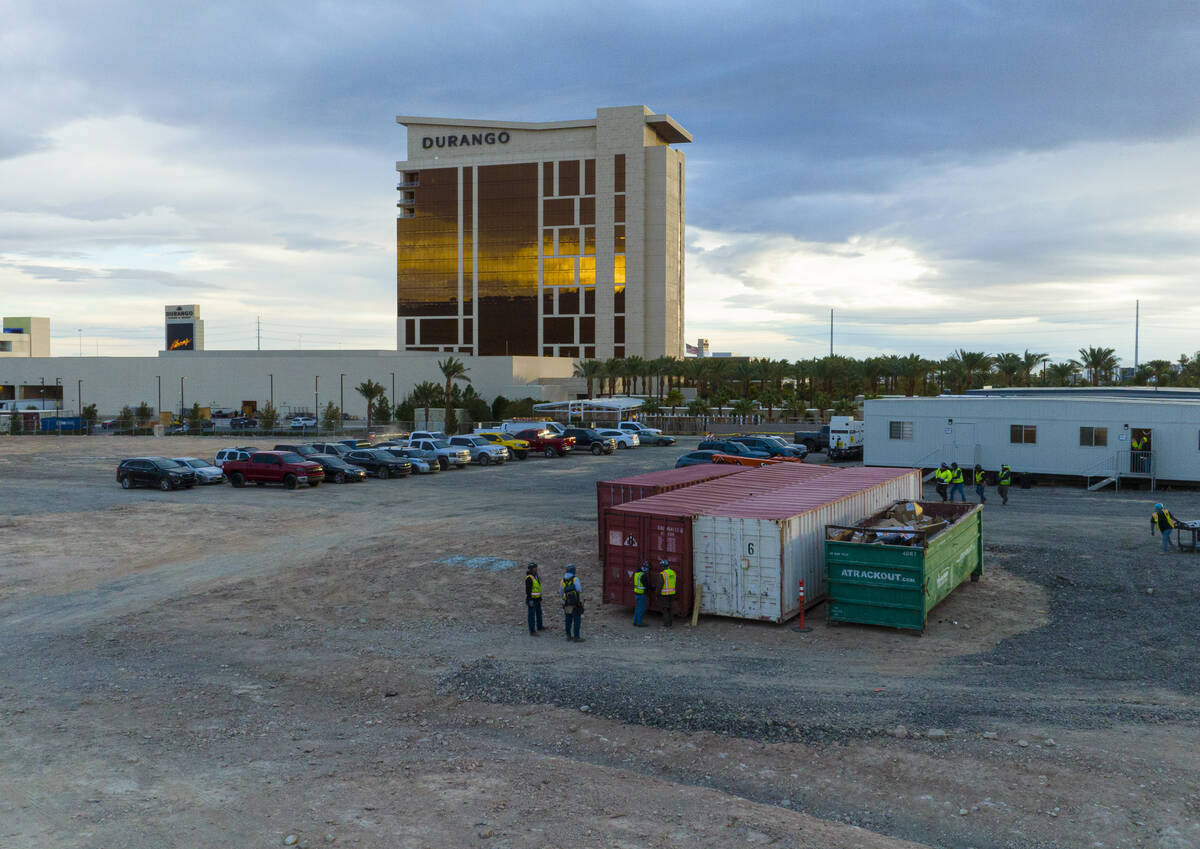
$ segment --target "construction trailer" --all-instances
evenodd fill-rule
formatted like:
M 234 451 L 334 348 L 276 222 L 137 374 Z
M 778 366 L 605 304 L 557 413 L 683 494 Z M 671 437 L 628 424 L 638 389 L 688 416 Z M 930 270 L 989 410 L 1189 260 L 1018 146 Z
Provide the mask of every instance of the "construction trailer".
M 908 466 L 930 470 L 947 461 L 968 468 L 978 464 L 993 473 L 1003 464 L 1010 465 L 1019 483 L 1024 475 L 1059 476 L 1083 479 L 1091 490 L 1134 482 L 1154 488 L 1159 482 L 1200 483 L 1200 393 L 1128 389 L 1119 394 L 1066 389 L 1006 394 L 985 393 L 927 398 L 888 398 L 865 401 L 865 464 L 873 466 Z

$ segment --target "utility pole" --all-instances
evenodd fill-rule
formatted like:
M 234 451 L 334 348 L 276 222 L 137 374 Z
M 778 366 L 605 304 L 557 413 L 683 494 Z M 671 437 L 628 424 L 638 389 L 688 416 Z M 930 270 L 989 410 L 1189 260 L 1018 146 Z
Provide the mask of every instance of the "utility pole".
M 1134 364 L 1135 374 L 1139 364 L 1139 341 L 1140 319 L 1140 300 L 1135 300 L 1135 360 Z
M 834 344 L 833 340 L 834 328 L 834 311 L 831 307 L 830 314 L 830 350 L 829 355 L 831 358 L 834 354 Z

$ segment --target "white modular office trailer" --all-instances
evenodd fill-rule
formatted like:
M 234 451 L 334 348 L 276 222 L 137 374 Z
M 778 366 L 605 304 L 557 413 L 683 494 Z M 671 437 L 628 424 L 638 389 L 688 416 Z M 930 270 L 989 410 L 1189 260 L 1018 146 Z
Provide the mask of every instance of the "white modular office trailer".
M 1128 397 L 1097 397 L 1094 393 L 1065 391 L 1056 394 L 1010 396 L 943 396 L 932 398 L 886 398 L 865 401 L 865 465 L 934 468 L 941 462 L 956 462 L 961 466 L 981 465 L 991 471 L 1007 463 L 1014 471 L 1041 475 L 1078 476 L 1098 483 L 1111 477 L 1116 484 L 1129 477 L 1161 481 L 1200 482 L 1200 399 L 1159 397 L 1151 390 Z

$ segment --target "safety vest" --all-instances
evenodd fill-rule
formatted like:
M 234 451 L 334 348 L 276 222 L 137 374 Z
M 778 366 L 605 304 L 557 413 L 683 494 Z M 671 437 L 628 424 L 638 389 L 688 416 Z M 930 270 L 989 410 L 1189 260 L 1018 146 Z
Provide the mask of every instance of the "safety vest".
M 964 483 L 964 476 L 962 468 L 951 469 L 951 483 L 956 485 Z
M 646 590 L 644 580 L 645 572 L 639 571 L 634 573 L 634 593 L 640 595 L 645 594 Z
M 981 470 L 976 470 L 974 477 L 975 483 L 978 485 L 984 483 L 985 479 L 985 472 Z
M 941 484 L 950 484 L 951 474 L 950 469 L 946 469 L 939 469 L 936 473 L 936 477 Z
M 998 486 L 1011 486 L 1011 470 L 1006 468 L 1002 468 L 998 475 Z
M 531 575 L 527 575 L 527 579 L 531 582 L 530 593 L 530 597 L 536 599 L 540 599 L 541 595 L 541 584 L 537 577 Z
M 1131 443 L 1133 450 L 1139 451 L 1144 450 L 1146 440 L 1145 438 L 1137 439 L 1139 438 L 1134 438 Z
M 662 572 L 663 584 L 661 592 L 662 595 L 674 595 L 676 591 L 676 574 L 671 568 L 667 567 Z
M 1175 522 L 1168 509 L 1164 508 L 1160 511 L 1156 511 L 1152 516 L 1152 521 L 1154 521 L 1160 531 L 1164 530 L 1163 525 L 1164 519 L 1166 523 L 1166 529 L 1170 529 L 1175 527 Z

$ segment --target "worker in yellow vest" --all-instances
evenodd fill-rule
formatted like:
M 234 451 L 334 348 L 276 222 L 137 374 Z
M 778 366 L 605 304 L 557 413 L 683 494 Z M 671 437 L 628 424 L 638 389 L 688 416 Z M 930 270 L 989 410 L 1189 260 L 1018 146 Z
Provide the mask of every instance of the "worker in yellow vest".
M 673 605 L 676 594 L 676 574 L 667 560 L 663 559 L 660 563 L 660 600 L 662 608 L 663 626 L 668 628 L 672 627 Z
M 1007 505 L 1008 491 L 1012 481 L 1012 473 L 1010 468 L 1007 464 L 1003 464 L 1000 468 L 997 478 L 997 489 L 1002 500 L 1003 505 Z
M 986 484 L 986 473 L 980 464 L 976 464 L 974 468 L 974 476 L 975 490 L 982 504 L 986 502 L 985 490 Z
M 956 493 L 959 495 L 961 501 L 966 502 L 964 488 L 965 479 L 963 471 L 956 462 L 952 462 L 950 467 L 951 477 L 950 484 L 951 482 L 950 500 L 953 501 Z
M 540 631 L 545 630 L 543 623 L 541 601 L 541 585 L 538 573 L 538 565 L 534 562 L 529 562 L 525 582 L 528 628 L 531 636 L 538 636 Z
M 1168 553 L 1171 547 L 1170 535 L 1172 530 L 1176 527 L 1176 522 L 1168 509 L 1164 507 L 1162 503 L 1156 503 L 1151 518 L 1151 535 L 1157 527 L 1162 537 L 1162 554 Z
M 944 461 L 935 472 L 935 478 L 936 482 L 935 487 L 937 493 L 940 497 L 942 502 L 948 501 L 948 490 L 951 476 L 949 468 Z
M 648 561 L 643 561 L 639 570 L 635 572 L 633 578 L 634 585 L 635 607 L 633 617 L 633 626 L 638 627 L 645 627 L 643 619 L 647 607 L 650 578 L 649 565 Z

